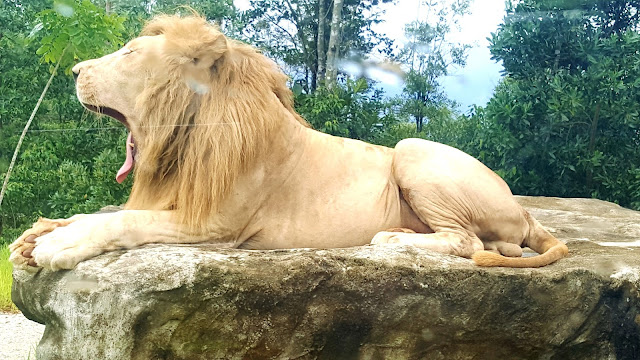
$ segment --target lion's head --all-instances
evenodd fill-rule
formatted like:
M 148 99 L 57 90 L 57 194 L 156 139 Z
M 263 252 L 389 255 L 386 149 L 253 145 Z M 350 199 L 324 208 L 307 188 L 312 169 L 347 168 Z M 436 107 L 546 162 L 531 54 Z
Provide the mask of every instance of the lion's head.
M 138 37 L 113 54 L 80 63 L 73 68 L 79 100 L 90 110 L 108 115 L 122 122 L 130 131 L 127 147 L 127 158 L 116 178 L 121 183 L 136 163 L 133 189 L 126 207 L 130 209 L 175 209 L 182 221 L 193 226 L 203 225 L 229 190 L 237 177 L 265 147 L 272 130 L 288 117 L 307 124 L 293 109 L 291 92 L 286 85 L 287 78 L 274 63 L 248 45 L 228 39 L 205 19 L 195 16 L 159 16 L 149 22 Z

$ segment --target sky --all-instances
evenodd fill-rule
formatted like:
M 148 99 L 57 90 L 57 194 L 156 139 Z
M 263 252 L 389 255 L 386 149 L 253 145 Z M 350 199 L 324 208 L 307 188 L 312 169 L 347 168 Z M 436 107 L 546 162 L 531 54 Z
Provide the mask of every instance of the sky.
M 458 42 L 472 45 L 468 52 L 467 65 L 461 68 L 452 68 L 449 75 L 441 81 L 447 97 L 458 102 L 462 111 L 466 111 L 473 105 L 485 105 L 490 98 L 494 89 L 501 77 L 500 72 L 503 66 L 490 59 L 489 44 L 487 38 L 491 33 L 496 31 L 505 14 L 504 0 L 471 0 L 470 14 L 463 17 L 460 22 L 460 30 L 451 34 L 451 40 Z M 420 0 L 400 0 L 392 4 L 384 4 L 386 12 L 383 18 L 385 22 L 376 29 L 399 42 L 403 42 L 405 38 L 403 33 L 404 25 L 425 15 L 424 5 L 419 5 Z M 398 92 L 402 90 L 396 86 L 382 86 L 389 92 Z
M 486 39 L 491 33 L 496 31 L 505 14 L 505 0 L 475 0 L 471 6 L 471 14 L 464 17 L 461 22 L 462 30 L 454 35 L 458 40 L 472 42 L 474 46 L 470 49 L 467 64 L 464 68 L 455 70 L 442 82 L 448 95 L 462 104 L 462 108 L 466 110 L 471 104 L 484 105 L 490 98 L 501 77 L 502 65 L 492 60 L 488 47 L 490 42 Z
M 463 17 L 460 22 L 460 30 L 451 33 L 451 40 L 472 45 L 468 52 L 467 65 L 463 67 L 452 68 L 449 75 L 441 81 L 446 95 L 460 104 L 459 110 L 466 112 L 473 105 L 485 105 L 490 98 L 501 77 L 500 72 L 503 66 L 490 59 L 487 36 L 496 31 L 504 16 L 504 0 L 471 0 L 470 14 Z M 419 6 L 420 0 L 396 0 L 394 3 L 380 5 L 384 8 L 385 13 L 382 17 L 384 22 L 377 25 L 376 30 L 401 43 L 405 41 L 404 32 L 404 25 L 427 14 L 423 4 Z M 393 79 L 378 78 L 382 87 L 388 95 L 395 95 L 400 93 L 403 86 Z M 247 9 L 249 0 L 234 0 L 234 4 L 241 10 Z

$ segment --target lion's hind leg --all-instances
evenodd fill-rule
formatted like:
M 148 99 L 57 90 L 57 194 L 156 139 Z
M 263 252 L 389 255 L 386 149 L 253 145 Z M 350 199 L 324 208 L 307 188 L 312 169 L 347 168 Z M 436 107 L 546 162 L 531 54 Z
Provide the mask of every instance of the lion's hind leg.
M 480 239 L 472 234 L 467 234 L 461 231 L 443 230 L 434 233 L 424 234 L 411 231 L 383 231 L 376 234 L 370 243 L 374 245 L 390 244 L 397 245 L 409 245 L 438 252 L 440 253 L 460 256 L 469 258 L 477 251 L 483 249 L 483 245 Z
M 30 267 L 34 267 L 38 266 L 33 258 L 31 254 L 36 245 L 36 238 L 52 232 L 55 228 L 67 226 L 85 215 L 80 214 L 67 219 L 53 219 L 41 218 L 36 222 L 17 239 L 13 243 L 9 245 L 10 255 L 9 259 L 16 267 L 25 269 Z

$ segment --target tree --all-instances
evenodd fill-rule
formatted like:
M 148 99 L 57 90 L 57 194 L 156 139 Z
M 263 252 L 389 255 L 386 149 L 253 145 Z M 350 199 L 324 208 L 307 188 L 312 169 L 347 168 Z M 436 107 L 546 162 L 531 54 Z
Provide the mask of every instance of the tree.
M 497 31 L 490 37 L 490 49 L 494 59 L 502 61 L 506 74 L 512 77 L 528 77 L 531 73 L 545 69 L 557 70 L 562 69 L 572 72 L 579 72 L 589 66 L 589 56 L 598 52 L 598 40 L 608 39 L 613 35 L 617 35 L 638 29 L 640 4 L 639 0 L 618 0 L 614 1 L 604 0 L 591 1 L 585 0 L 526 0 L 517 2 L 507 1 L 507 15 Z
M 333 0 L 334 4 L 332 13 L 331 28 L 327 52 L 326 55 L 326 73 L 324 77 L 326 80 L 326 86 L 330 89 L 335 86 L 337 79 L 337 65 L 338 47 L 340 42 L 343 2 L 342 0 Z
M 0 209 L 2 204 L 7 186 L 21 146 L 28 130 L 47 92 L 60 65 L 68 63 L 79 56 L 96 49 L 96 43 L 81 41 L 76 35 L 82 31 L 89 32 L 93 41 L 100 43 L 105 41 L 118 43 L 121 30 L 123 18 L 101 14 L 93 4 L 86 0 L 76 6 L 72 3 L 57 3 L 53 9 L 44 10 L 38 14 L 43 21 L 35 26 L 37 30 L 43 29 L 51 31 L 40 40 L 41 45 L 35 53 L 42 56 L 42 62 L 56 64 L 51 70 L 51 74 L 22 132 L 7 170 L 0 191 Z
M 318 0 L 318 21 L 317 44 L 316 53 L 318 58 L 317 61 L 317 78 L 316 82 L 321 84 L 324 83 L 326 70 L 326 58 L 327 60 L 326 47 L 326 22 L 328 13 L 327 8 L 327 0 Z M 315 83 L 313 87 L 315 88 Z
M 482 113 L 482 119 L 492 131 L 481 139 L 476 155 L 481 151 L 488 165 L 501 171 L 515 192 L 522 194 L 582 197 L 593 196 L 640 209 L 640 119 L 640 64 L 638 24 L 638 2 L 622 1 L 605 2 L 526 0 L 509 4 L 504 22 L 491 39 L 491 51 L 495 59 L 503 61 L 506 76 Z
M 405 35 L 408 40 L 406 44 L 395 57 L 397 61 L 405 64 L 408 68 L 403 95 L 406 101 L 404 109 L 415 121 L 417 133 L 423 132 L 424 121 L 433 118 L 450 108 L 455 107 L 453 103 L 446 98 L 439 83 L 440 79 L 448 74 L 451 66 L 466 64 L 466 55 L 469 45 L 454 43 L 448 40 L 449 32 L 457 27 L 461 16 L 469 12 L 469 0 L 456 0 L 451 3 L 440 3 L 434 0 L 428 0 L 423 3 L 425 9 L 424 20 L 415 21 L 407 25 L 405 29 Z
M 48 78 L 32 76 L 40 67 L 37 57 L 33 56 L 38 45 L 30 41 L 28 36 L 34 23 L 36 13 L 46 8 L 48 4 L 45 0 L 28 2 L 20 7 L 13 1 L 0 1 L 0 54 L 0 74 L 0 134 L 0 174 L 7 170 L 11 156 L 21 130 L 31 110 L 38 99 L 39 93 L 24 90 L 31 88 L 43 88 Z
M 222 27 L 231 27 L 234 20 L 237 14 L 232 0 L 191 0 L 187 1 L 181 0 L 95 0 L 96 5 L 104 9 L 108 13 L 115 13 L 126 14 L 129 20 L 129 28 L 135 32 L 134 35 L 140 30 L 142 20 L 149 18 L 153 15 L 159 13 L 174 13 L 182 11 L 187 12 L 192 9 L 208 19 L 210 19 Z
M 242 18 L 247 25 L 242 33 L 245 39 L 266 51 L 269 55 L 288 66 L 287 71 L 303 88 L 306 92 L 311 93 L 326 79 L 328 72 L 337 72 L 336 61 L 347 55 L 362 57 L 370 53 L 379 43 L 388 43 L 389 39 L 371 30 L 371 24 L 382 21 L 376 7 L 380 0 L 344 0 L 334 1 L 332 6 L 325 0 L 288 0 L 284 1 L 272 0 L 257 1 L 252 0 L 252 9 L 243 13 Z M 327 27 L 327 21 L 330 17 L 332 21 Z M 386 2 L 391 0 L 381 0 Z
M 337 84 L 332 88 L 321 88 L 313 94 L 298 94 L 295 98 L 296 108 L 305 119 L 317 130 L 333 135 L 352 138 L 374 143 L 386 143 L 392 141 L 385 136 L 386 132 L 400 121 L 391 108 L 392 104 L 385 100 L 382 91 L 371 86 L 365 78 L 355 80 L 347 79 L 344 84 Z

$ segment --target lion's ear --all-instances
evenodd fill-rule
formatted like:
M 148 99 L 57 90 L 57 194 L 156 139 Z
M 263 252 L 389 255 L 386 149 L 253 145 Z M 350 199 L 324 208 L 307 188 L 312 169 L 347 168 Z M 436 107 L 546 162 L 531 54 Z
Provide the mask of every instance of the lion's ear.
M 227 41 L 224 35 L 216 31 L 211 34 L 201 43 L 191 49 L 187 55 L 190 59 L 193 66 L 199 69 L 211 69 L 217 60 L 221 58 L 227 51 L 228 47 Z
M 207 29 L 203 34 L 195 34 L 190 37 L 184 37 L 180 39 L 172 39 L 168 45 L 176 47 L 173 49 L 167 49 L 178 55 L 178 61 L 185 77 L 189 83 L 193 82 L 205 85 L 209 83 L 214 72 L 216 63 L 221 60 L 228 50 L 227 40 L 224 35 L 216 30 L 211 30 Z

